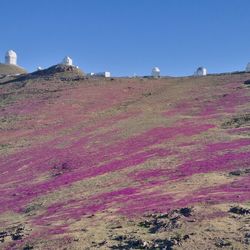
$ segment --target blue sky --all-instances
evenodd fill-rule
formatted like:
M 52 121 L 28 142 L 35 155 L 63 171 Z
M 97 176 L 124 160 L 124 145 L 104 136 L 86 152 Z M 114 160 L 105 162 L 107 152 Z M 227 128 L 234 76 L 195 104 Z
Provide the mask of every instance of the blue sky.
M 35 70 L 37 66 L 47 67 L 59 63 L 65 55 L 71 56 L 76 64 L 86 72 L 111 71 L 113 75 L 120 76 L 149 74 L 153 66 L 160 67 L 162 74 L 176 76 L 191 75 L 198 66 L 206 66 L 209 72 L 226 72 L 244 69 L 250 58 L 250 0 L 244 0 L 118 0 L 0 0 L 0 61 L 3 62 L 5 51 L 13 48 L 19 56 L 18 63 L 30 71 Z

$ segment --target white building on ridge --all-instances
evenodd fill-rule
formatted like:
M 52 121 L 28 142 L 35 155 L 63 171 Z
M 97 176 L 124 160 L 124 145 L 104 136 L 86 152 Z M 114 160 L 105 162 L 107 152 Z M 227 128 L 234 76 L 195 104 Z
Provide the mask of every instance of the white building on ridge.
M 73 60 L 68 56 L 67 56 L 63 59 L 62 64 L 69 66 L 73 66 Z
M 12 65 L 17 65 L 17 55 L 15 51 L 11 50 L 10 50 L 6 52 L 5 59 L 5 64 Z
M 206 76 L 207 74 L 207 69 L 203 67 L 199 67 L 196 71 L 195 74 L 197 76 Z
M 152 77 L 157 78 L 161 77 L 160 76 L 160 69 L 158 67 L 154 67 L 152 70 Z
M 106 72 L 108 71 L 104 72 L 94 73 L 93 77 L 94 76 L 103 77 L 107 78 L 111 77 L 111 72 Z

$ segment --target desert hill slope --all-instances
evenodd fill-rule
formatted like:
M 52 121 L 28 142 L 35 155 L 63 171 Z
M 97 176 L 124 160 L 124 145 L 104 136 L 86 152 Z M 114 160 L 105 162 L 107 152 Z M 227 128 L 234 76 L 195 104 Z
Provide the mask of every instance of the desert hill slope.
M 3 75 L 10 75 L 21 74 L 25 74 L 27 73 L 26 70 L 18 66 L 14 65 L 9 65 L 0 63 L 0 76 Z
M 0 79 L 0 249 L 165 249 L 215 249 L 223 247 L 227 249 L 248 249 L 250 241 L 250 87 L 243 83 L 250 78 L 250 73 L 198 77 L 150 79 L 144 78 L 123 78 L 51 77 L 21 78 L 7 83 Z

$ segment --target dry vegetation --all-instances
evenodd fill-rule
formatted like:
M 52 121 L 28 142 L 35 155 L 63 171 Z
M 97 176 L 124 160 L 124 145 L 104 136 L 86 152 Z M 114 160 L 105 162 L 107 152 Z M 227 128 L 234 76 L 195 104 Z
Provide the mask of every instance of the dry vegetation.
M 63 72 L 41 73 L 13 79 L 0 78 L 0 249 L 215 249 L 250 249 L 250 125 L 249 121 L 250 107 L 250 93 L 248 84 L 244 84 L 250 77 L 247 73 L 198 77 L 150 79 L 144 78 L 115 78 L 110 79 L 85 77 L 78 72 L 64 71 Z

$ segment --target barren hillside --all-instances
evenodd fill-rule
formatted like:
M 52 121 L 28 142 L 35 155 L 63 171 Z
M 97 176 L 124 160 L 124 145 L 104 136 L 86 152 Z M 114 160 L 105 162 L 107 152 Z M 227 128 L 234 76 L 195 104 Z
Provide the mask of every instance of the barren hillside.
M 14 65 L 9 65 L 0 63 L 0 77 L 2 77 L 4 75 L 8 75 L 23 74 L 27 73 L 26 70 L 18 66 Z
M 40 75 L 10 81 L 0 80 L 0 249 L 165 249 L 238 249 L 249 249 L 250 245 L 250 87 L 243 83 L 250 78 L 249 73 L 200 77 L 150 79 L 144 78 L 115 78 L 107 79 L 97 78 L 46 76 Z

